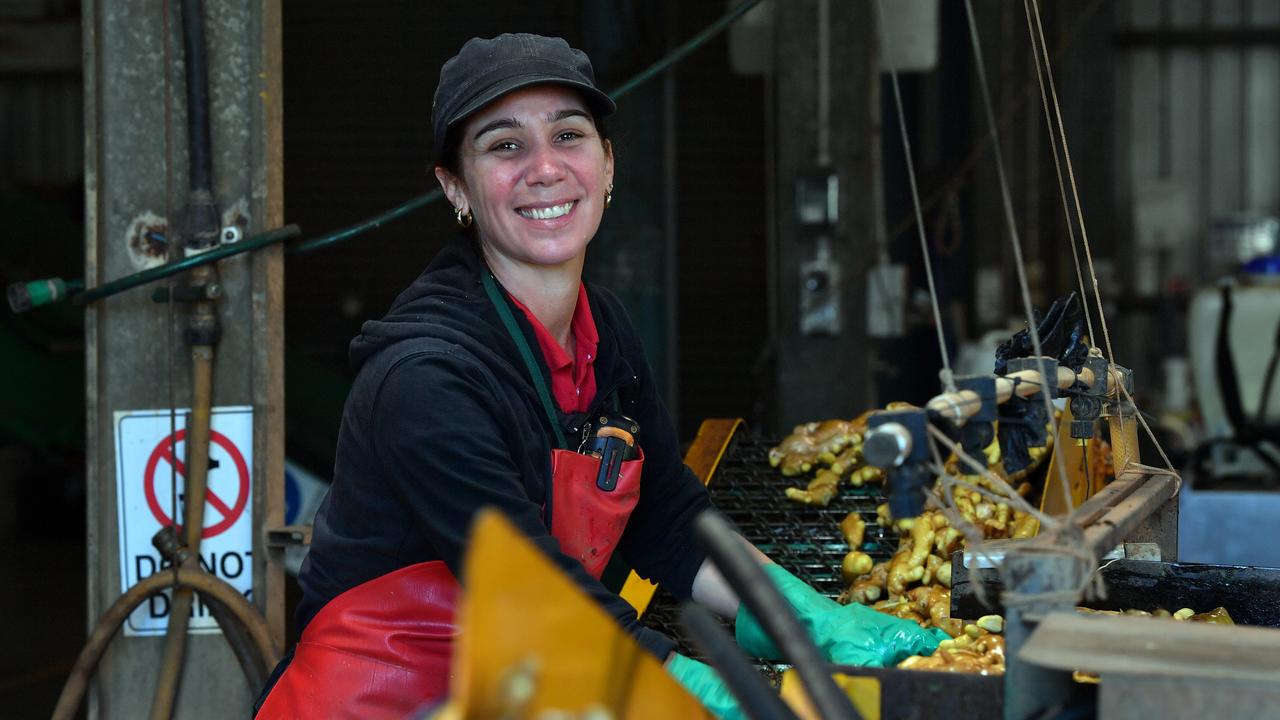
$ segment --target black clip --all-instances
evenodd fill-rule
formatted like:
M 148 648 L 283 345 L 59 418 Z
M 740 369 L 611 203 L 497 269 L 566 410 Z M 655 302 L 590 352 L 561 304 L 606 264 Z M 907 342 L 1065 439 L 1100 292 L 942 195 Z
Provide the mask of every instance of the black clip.
M 617 487 L 623 462 L 639 457 L 635 439 L 639 432 L 639 424 L 627 416 L 611 413 L 601 413 L 592 420 L 584 434 L 584 439 L 578 452 L 599 458 L 601 460 L 596 483 L 600 491 L 611 492 Z

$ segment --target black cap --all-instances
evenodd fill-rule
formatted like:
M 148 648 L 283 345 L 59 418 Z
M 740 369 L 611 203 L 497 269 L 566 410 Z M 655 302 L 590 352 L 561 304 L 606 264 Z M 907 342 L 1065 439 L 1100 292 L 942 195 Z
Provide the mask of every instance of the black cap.
M 440 80 L 433 101 L 433 157 L 439 161 L 448 129 L 485 105 L 511 91 L 536 84 L 551 83 L 568 86 L 579 90 L 593 110 L 602 116 L 615 110 L 614 102 L 596 86 L 592 66 L 586 54 L 571 47 L 561 38 L 518 33 L 500 35 L 495 38 L 472 38 L 441 67 Z

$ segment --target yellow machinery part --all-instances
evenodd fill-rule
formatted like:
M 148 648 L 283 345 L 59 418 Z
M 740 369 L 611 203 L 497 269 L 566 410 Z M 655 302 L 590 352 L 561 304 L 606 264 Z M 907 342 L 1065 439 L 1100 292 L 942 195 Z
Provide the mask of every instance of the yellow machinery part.
M 704 484 L 708 484 L 723 457 L 734 434 L 744 421 L 736 419 L 709 419 L 703 421 L 693 442 L 686 454 L 684 462 Z M 638 615 L 644 615 L 657 589 L 656 585 L 642 578 L 633 571 L 628 576 L 619 594 L 636 609 Z
M 835 672 L 832 677 L 853 703 L 859 714 L 865 720 L 880 720 L 881 715 L 880 700 L 880 684 L 878 678 L 867 676 L 853 676 Z M 783 674 L 780 695 L 800 720 L 822 720 L 813 707 L 807 695 L 798 674 L 793 668 Z
M 1118 411 L 1108 417 L 1113 457 L 1113 464 L 1118 477 L 1129 465 L 1141 463 L 1138 448 L 1138 422 L 1133 410 L 1126 414 Z
M 1071 413 L 1069 403 L 1058 421 L 1058 436 L 1053 448 L 1049 466 L 1045 478 L 1045 488 L 1041 498 L 1040 509 L 1049 515 L 1062 516 L 1066 513 L 1061 492 L 1057 464 L 1063 463 L 1074 506 L 1078 505 L 1106 486 L 1108 479 L 1104 473 L 1090 472 L 1102 463 L 1088 462 L 1091 458 L 1085 453 L 1103 452 L 1096 438 L 1084 442 L 1070 437 Z M 1110 415 L 1108 419 L 1113 469 L 1117 477 L 1124 472 L 1125 465 L 1138 463 L 1137 420 L 1131 415 L 1122 419 L 1119 415 Z
M 1069 510 L 1064 504 L 1058 465 L 1062 464 L 1070 491 L 1073 507 L 1079 505 L 1095 491 L 1086 460 L 1085 445 L 1070 436 L 1070 430 L 1073 418 L 1069 403 L 1062 411 L 1057 423 L 1058 434 L 1052 448 L 1041 497 L 1040 510 L 1051 516 L 1064 516 Z
M 713 717 L 669 675 L 659 662 L 640 646 L 497 511 L 485 510 L 477 516 L 465 562 L 466 591 L 459 612 L 461 632 L 453 660 L 450 704 L 437 718 L 533 718 L 548 710 L 579 714 L 592 709 L 606 711 L 614 718 L 709 718 Z

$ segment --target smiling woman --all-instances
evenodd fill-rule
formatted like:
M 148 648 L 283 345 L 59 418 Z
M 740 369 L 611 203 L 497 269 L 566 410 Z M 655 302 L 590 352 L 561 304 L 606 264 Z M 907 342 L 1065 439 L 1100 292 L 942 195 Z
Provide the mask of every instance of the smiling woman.
M 610 142 L 603 138 L 580 93 L 567 87 L 543 84 L 520 89 L 490 103 L 463 122 L 455 169 L 437 165 L 436 174 L 449 200 L 461 217 L 472 215 L 485 261 L 505 288 L 531 308 L 561 345 L 571 346 L 570 315 L 551 309 L 576 298 L 586 248 L 599 226 L 613 183 L 613 157 Z
M 491 39 L 473 39 L 442 67 L 432 108 L 435 173 L 463 229 L 380 319 L 366 322 L 349 350 L 358 375 L 345 405 L 331 490 L 316 516 L 311 550 L 300 574 L 299 645 L 277 670 L 257 716 L 293 717 L 318 707 L 356 717 L 402 716 L 447 694 L 460 566 L 470 525 L 480 508 L 497 507 L 645 648 L 663 661 L 673 657 L 674 641 L 639 625 L 634 610 L 599 580 L 613 555 L 682 598 L 693 596 L 724 614 L 736 613 L 737 601 L 694 542 L 692 520 L 709 505 L 704 487 L 681 461 L 676 435 L 658 394 L 637 332 L 614 294 L 581 279 L 585 255 L 612 197 L 615 158 L 602 121 L 615 105 L 596 85 L 589 59 L 562 39 L 510 33 Z M 702 665 L 689 661 L 672 665 L 702 682 L 702 696 L 724 692 Z
M 614 177 L 613 151 L 601 121 L 615 106 L 597 87 L 588 57 L 558 38 L 510 34 L 470 41 L 443 67 L 433 105 L 435 173 L 465 231 L 442 251 L 381 319 L 365 322 L 349 351 L 357 376 L 344 408 L 331 489 L 316 515 L 311 549 L 298 577 L 303 596 L 297 611 L 300 642 L 273 675 L 257 717 L 404 717 L 448 693 L 453 645 L 462 629 L 454 622 L 459 572 L 471 523 L 482 507 L 499 509 L 646 650 L 667 663 L 668 671 L 723 719 L 743 715 L 710 668 L 674 652 L 674 641 L 639 624 L 634 609 L 600 580 L 614 556 L 682 600 L 691 598 L 726 617 L 738 614 L 739 601 L 694 539 L 693 520 L 710 506 L 704 486 L 682 462 L 672 422 L 659 398 L 638 334 L 615 295 L 581 279 L 585 253 L 610 202 Z M 839 627 L 845 638 L 862 624 L 826 607 L 834 603 L 771 564 L 773 580 L 814 628 Z M 735 619 L 741 638 L 763 637 L 748 614 Z M 875 624 L 861 641 L 897 647 L 877 640 L 883 628 Z M 918 652 L 921 639 L 907 630 L 893 629 Z M 753 651 L 777 653 L 757 640 Z

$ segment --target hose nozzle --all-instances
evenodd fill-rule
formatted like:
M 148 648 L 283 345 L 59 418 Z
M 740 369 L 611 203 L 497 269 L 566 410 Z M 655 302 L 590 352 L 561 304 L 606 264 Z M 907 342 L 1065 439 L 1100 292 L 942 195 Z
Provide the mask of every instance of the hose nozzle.
M 13 283 L 8 286 L 7 295 L 10 308 L 15 313 L 21 313 L 40 306 L 60 301 L 79 291 L 83 290 L 83 283 L 79 281 L 65 281 L 61 278 L 50 278 L 39 280 Z

